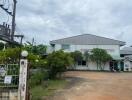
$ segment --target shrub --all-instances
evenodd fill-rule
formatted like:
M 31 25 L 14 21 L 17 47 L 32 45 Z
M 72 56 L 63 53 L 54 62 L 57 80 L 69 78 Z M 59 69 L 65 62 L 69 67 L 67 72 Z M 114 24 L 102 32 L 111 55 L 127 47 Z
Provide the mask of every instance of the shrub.
M 69 67 L 71 64 L 72 66 L 73 60 L 70 55 L 71 54 L 66 53 L 61 50 L 59 51 L 57 51 L 52 53 L 48 55 L 47 60 L 47 68 L 49 71 L 49 75 L 51 79 L 57 78 L 56 77 L 59 73 L 59 79 L 61 77 L 61 73 L 65 71 L 66 71 L 67 67 Z
M 49 74 L 45 71 L 38 71 L 34 73 L 33 72 L 29 80 L 29 86 L 32 87 L 36 86 L 41 84 L 44 79 L 47 79 L 48 75 Z

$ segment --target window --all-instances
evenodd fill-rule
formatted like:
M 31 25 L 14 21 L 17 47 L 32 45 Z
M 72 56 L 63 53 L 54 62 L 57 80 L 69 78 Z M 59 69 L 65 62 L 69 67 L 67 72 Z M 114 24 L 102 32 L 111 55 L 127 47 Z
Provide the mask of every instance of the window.
M 78 65 L 82 65 L 82 61 L 78 61 Z
M 61 47 L 61 49 L 66 50 L 66 49 L 70 49 L 70 45 L 64 44 L 62 44 Z
M 86 66 L 86 61 L 82 60 L 83 61 L 78 61 L 78 65 L 81 66 Z
M 86 65 L 86 61 L 82 61 L 82 65 L 85 66 Z

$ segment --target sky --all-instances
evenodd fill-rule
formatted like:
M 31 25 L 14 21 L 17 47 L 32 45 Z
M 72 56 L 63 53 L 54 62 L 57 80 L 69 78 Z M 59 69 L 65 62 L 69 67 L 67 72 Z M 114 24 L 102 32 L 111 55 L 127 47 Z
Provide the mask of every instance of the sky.
M 126 45 L 132 45 L 132 0 L 16 0 L 18 1 L 17 6 L 16 25 L 17 24 L 16 30 L 17 30 L 19 34 L 24 34 L 25 36 L 25 40 L 31 41 L 32 38 L 35 38 L 36 43 L 39 44 L 48 44 L 50 40 L 60 39 L 61 38 L 78 35 L 81 34 L 92 34 L 100 36 L 102 36 L 119 40 L 124 41 L 128 44 Z M 8 20 L 8 18 L 4 17 L 4 19 Z M 1 15 L 0 13 L 0 18 L 2 18 Z

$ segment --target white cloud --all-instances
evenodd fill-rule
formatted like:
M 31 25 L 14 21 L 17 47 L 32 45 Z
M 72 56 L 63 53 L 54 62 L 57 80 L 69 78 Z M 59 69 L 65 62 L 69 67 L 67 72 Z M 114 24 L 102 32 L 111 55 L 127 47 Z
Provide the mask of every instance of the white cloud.
M 123 31 L 124 33 L 121 39 L 122 40 L 127 41 L 129 45 L 132 44 L 132 40 L 130 39 L 132 35 L 131 33 L 132 31 L 132 16 L 131 12 L 132 8 L 132 1 L 130 0 L 27 0 L 20 0 L 22 1 L 18 1 L 17 20 L 17 24 L 25 34 L 28 37 L 36 37 L 37 42 L 42 43 L 40 42 L 46 41 L 48 44 L 49 40 L 50 40 L 64 37 L 78 34 L 89 33 L 98 35 L 105 36 L 112 38 L 117 38 Z

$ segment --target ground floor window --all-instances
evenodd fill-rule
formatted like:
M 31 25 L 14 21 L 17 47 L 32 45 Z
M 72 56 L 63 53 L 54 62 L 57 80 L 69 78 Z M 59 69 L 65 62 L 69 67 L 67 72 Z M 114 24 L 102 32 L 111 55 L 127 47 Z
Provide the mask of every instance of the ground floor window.
M 78 61 L 78 65 L 81 66 L 86 66 L 86 61 L 82 60 L 83 61 Z

